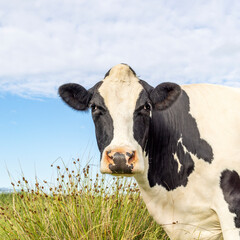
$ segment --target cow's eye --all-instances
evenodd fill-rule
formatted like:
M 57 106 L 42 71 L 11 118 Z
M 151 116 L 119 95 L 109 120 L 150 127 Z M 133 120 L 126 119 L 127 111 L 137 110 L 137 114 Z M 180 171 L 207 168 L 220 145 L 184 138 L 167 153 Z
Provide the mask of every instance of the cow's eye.
M 137 113 L 141 115 L 145 115 L 149 116 L 152 109 L 151 104 L 149 103 L 145 103 L 145 105 L 141 106 L 137 112 L 139 112 Z
M 144 110 L 148 111 L 149 113 L 151 110 L 151 105 L 148 103 L 147 102 L 144 106 Z
M 102 115 L 106 112 L 104 108 L 100 106 L 94 105 L 96 104 L 91 104 L 91 107 L 90 105 L 92 112 L 92 113 L 94 116 L 98 116 Z
M 99 108 L 94 104 L 92 104 L 91 107 L 93 113 L 95 111 Z

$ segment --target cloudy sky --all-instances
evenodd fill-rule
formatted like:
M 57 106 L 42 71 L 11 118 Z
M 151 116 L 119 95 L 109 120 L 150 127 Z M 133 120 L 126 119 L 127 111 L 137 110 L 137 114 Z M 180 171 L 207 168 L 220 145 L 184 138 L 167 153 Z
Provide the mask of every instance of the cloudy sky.
M 201 0 L 197 1 L 187 0 L 131 0 L 127 1 L 119 0 L 9 0 L 0 0 L 0 108 L 1 112 L 0 127 L 2 137 L 0 141 L 0 161 L 11 169 L 20 163 L 28 174 L 35 165 L 40 164 L 44 169 L 59 156 L 69 158 L 77 156 L 79 152 L 78 147 L 83 143 L 89 142 L 95 147 L 94 131 L 89 114 L 79 114 L 69 109 L 58 99 L 57 92 L 58 85 L 68 82 L 77 82 L 88 88 L 101 79 L 109 68 L 119 63 L 128 63 L 140 77 L 154 86 L 161 82 L 170 81 L 181 84 L 203 82 L 240 87 L 240 0 Z M 1 177 L 0 185 L 7 185 Z M 66 141 L 67 136 L 71 139 Z

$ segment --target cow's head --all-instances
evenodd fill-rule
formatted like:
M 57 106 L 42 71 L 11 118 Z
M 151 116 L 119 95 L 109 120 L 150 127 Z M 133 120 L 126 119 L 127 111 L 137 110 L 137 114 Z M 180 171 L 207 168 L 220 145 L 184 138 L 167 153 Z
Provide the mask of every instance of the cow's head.
M 127 64 L 119 64 L 108 71 L 103 81 L 99 82 L 92 88 L 88 90 L 77 84 L 70 83 L 63 85 L 59 88 L 59 93 L 61 97 L 68 105 L 77 110 L 84 111 L 91 107 L 93 122 L 94 120 L 97 141 L 99 149 L 101 153 L 101 172 L 104 173 L 130 175 L 130 174 L 141 173 L 145 170 L 146 165 L 144 161 L 145 157 L 151 119 L 153 111 L 163 111 L 174 103 L 180 94 L 182 89 L 177 85 L 172 83 L 163 83 L 154 88 L 138 78 L 133 70 Z

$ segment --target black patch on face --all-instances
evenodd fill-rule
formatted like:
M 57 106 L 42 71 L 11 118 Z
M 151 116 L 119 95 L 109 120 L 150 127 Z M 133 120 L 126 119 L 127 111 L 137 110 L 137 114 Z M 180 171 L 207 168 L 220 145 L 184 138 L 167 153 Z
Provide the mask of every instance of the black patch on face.
M 133 165 L 131 164 L 130 166 L 126 164 L 126 159 L 124 154 L 119 153 L 116 153 L 113 155 L 113 159 L 112 159 L 114 163 L 114 166 L 113 164 L 109 164 L 109 169 L 113 172 L 111 173 L 120 174 L 130 174 L 132 173 Z
M 228 203 L 230 212 L 236 214 L 235 221 L 235 226 L 238 228 L 240 228 L 240 177 L 238 173 L 236 171 L 224 170 L 221 175 L 220 184 L 224 197 L 225 201 Z
M 92 117 L 94 121 L 97 141 L 100 152 L 102 153 L 105 147 L 110 144 L 113 137 L 113 122 L 108 110 L 104 102 L 104 100 L 101 96 L 98 90 L 103 82 L 101 81 L 88 90 L 78 84 L 73 83 L 65 84 L 59 87 L 59 94 L 64 101 L 71 107 L 77 110 L 83 111 L 88 109 L 90 106 L 92 109 Z
M 149 132 L 150 120 L 150 114 L 151 108 L 149 111 L 146 107 L 146 104 L 149 104 L 150 108 L 151 107 L 149 98 L 147 92 L 144 90 L 142 90 L 136 103 L 136 105 L 133 118 L 133 127 L 134 137 L 135 139 L 142 148 L 144 150 L 146 146 L 147 141 Z
M 186 93 L 183 90 L 175 102 L 168 108 L 164 110 L 158 110 L 153 108 L 146 151 L 149 158 L 149 164 L 148 179 L 151 188 L 157 184 L 162 186 L 169 191 L 175 189 L 180 186 L 186 186 L 187 184 L 189 175 L 194 171 L 194 163 L 191 156 L 188 152 L 209 163 L 211 163 L 213 159 L 213 154 L 211 146 L 203 139 L 200 138 L 200 134 L 195 120 L 190 113 L 190 104 L 189 99 Z M 173 155 L 176 154 L 181 164 L 180 170 L 178 173 L 178 164 Z M 185 146 L 187 152 L 183 151 Z M 182 139 L 182 143 L 178 140 Z
M 92 109 L 92 116 L 95 126 L 95 130 L 99 151 L 100 149 L 101 155 L 105 147 L 109 145 L 113 138 L 113 121 L 107 108 L 104 102 L 103 98 L 98 91 L 93 95 L 93 96 L 90 102 L 90 106 Z

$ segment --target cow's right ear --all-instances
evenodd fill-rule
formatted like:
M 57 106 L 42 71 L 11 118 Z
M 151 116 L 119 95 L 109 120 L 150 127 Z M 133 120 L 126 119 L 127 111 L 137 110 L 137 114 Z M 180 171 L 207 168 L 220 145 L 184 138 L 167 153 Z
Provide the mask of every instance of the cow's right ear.
M 157 110 L 164 110 L 172 106 L 173 103 L 177 100 L 181 93 L 181 88 L 178 84 L 167 82 L 159 84 L 159 85 L 155 88 L 151 91 L 150 95 L 151 101 L 152 99 L 153 107 Z
M 63 101 L 76 110 L 87 110 L 89 102 L 92 96 L 92 94 L 83 87 L 81 85 L 73 83 L 67 83 L 69 84 L 65 84 L 59 87 L 58 92 Z

